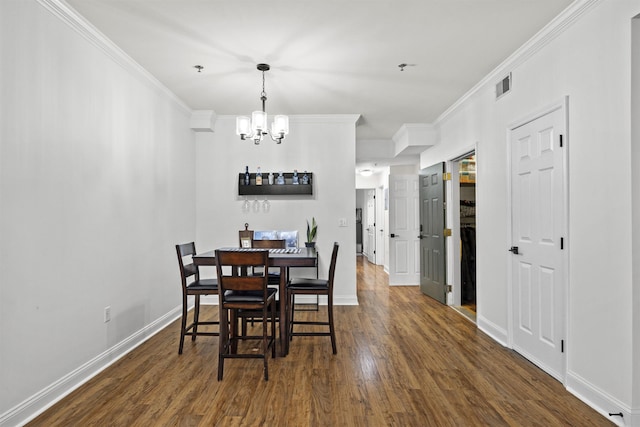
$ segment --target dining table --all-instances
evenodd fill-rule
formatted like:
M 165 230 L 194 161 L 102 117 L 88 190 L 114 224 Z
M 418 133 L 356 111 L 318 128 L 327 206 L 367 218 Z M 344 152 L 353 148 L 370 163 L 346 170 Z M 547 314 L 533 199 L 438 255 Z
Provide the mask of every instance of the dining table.
M 283 357 L 288 354 L 289 342 L 289 332 L 290 328 L 288 316 L 289 312 L 288 307 L 288 300 L 286 297 L 286 286 L 288 279 L 289 268 L 294 267 L 317 267 L 318 255 L 315 248 L 310 248 L 304 247 L 301 248 L 269 249 L 269 267 L 278 267 L 280 270 L 279 293 L 280 297 L 279 312 L 279 354 Z M 216 266 L 215 249 L 197 254 L 192 257 L 194 264 L 198 266 Z M 222 247 L 218 250 L 247 251 L 256 249 L 232 247 Z

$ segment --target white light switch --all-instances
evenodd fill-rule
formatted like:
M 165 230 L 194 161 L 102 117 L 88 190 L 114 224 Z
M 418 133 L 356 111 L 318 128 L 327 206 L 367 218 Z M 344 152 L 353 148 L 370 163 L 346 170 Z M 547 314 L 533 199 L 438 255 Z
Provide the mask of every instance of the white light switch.
M 347 227 L 347 219 L 345 218 L 340 218 L 339 221 L 339 226 L 342 227 Z

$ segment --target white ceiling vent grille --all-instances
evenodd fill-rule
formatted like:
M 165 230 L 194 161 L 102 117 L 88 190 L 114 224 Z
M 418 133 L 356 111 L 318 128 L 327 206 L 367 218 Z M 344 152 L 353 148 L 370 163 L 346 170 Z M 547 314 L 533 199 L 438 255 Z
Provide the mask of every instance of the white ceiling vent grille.
M 511 73 L 509 73 L 509 74 L 496 84 L 496 99 L 500 98 L 511 90 L 512 83 L 511 78 Z

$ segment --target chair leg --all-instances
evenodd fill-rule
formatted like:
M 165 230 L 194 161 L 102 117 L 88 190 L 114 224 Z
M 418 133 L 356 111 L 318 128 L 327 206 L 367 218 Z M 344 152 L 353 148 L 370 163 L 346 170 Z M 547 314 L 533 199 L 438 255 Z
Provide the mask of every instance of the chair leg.
M 229 324 L 229 332 L 231 347 L 231 353 L 237 353 L 238 335 L 238 319 L 237 310 L 231 310 Z
M 271 325 L 272 333 L 271 331 L 272 339 L 272 358 L 276 358 L 276 307 L 275 302 L 273 305 L 272 303 L 271 316 Z
M 200 297 L 200 295 L 195 295 L 195 296 L 194 319 L 192 341 L 196 341 L 196 337 L 199 319 Z
M 267 315 L 266 308 L 263 308 L 262 324 L 263 336 L 263 355 L 264 373 L 264 377 L 265 381 L 268 381 L 268 359 L 267 355 L 268 349 L 267 323 L 269 320 Z
M 241 332 L 243 337 L 247 335 L 247 319 L 246 317 L 242 317 Z
M 332 295 L 328 295 L 328 307 L 327 305 L 330 333 L 331 342 L 332 346 L 333 354 L 337 354 L 336 340 L 335 335 L 334 323 L 333 310 L 333 300 Z
M 187 300 L 186 295 L 183 295 L 183 310 L 181 324 L 181 330 L 179 346 L 179 354 L 182 354 L 184 341 L 185 333 L 187 318 Z
M 292 341 L 293 333 L 294 312 L 295 310 L 295 296 L 292 292 L 289 297 L 289 314 L 290 312 L 289 319 L 289 340 Z
M 229 343 L 229 329 L 228 314 L 226 309 L 220 308 L 219 311 L 219 319 L 221 327 L 219 331 L 219 349 L 218 372 L 218 381 L 221 381 L 223 377 L 224 361 L 224 354 L 228 351 Z

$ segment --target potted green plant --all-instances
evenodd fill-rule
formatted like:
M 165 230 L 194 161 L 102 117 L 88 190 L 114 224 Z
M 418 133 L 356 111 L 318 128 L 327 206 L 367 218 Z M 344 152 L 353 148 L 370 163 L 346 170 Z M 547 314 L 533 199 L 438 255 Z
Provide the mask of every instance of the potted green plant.
M 311 225 L 307 219 L 307 239 L 305 243 L 305 246 L 311 248 L 315 247 L 315 241 L 317 230 L 317 224 L 315 218 L 314 216 L 312 219 Z

